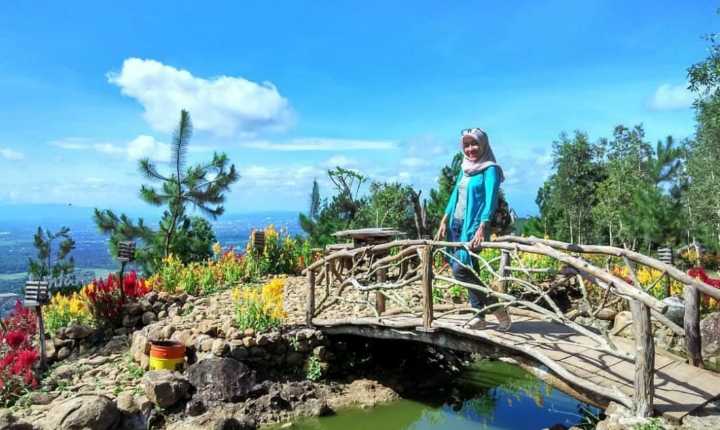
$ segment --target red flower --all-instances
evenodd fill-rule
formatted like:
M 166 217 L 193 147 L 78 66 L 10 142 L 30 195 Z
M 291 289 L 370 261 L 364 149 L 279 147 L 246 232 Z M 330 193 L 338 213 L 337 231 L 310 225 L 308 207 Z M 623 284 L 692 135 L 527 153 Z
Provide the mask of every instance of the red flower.
M 11 331 L 6 334 L 5 338 L 5 342 L 13 349 L 17 349 L 21 345 L 27 341 L 27 337 L 25 333 L 15 330 L 16 331 Z

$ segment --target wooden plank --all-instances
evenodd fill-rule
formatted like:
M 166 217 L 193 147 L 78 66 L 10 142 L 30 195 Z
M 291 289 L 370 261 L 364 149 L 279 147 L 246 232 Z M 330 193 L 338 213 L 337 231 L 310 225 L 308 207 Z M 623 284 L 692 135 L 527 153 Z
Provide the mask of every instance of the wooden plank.
M 432 284 L 433 280 L 432 249 L 432 245 L 427 245 L 422 251 L 422 281 L 423 303 L 423 327 L 427 330 L 431 329 L 433 318 L 433 307 Z
M 635 415 L 639 417 L 651 417 L 653 413 L 655 356 L 651 322 L 650 315 L 650 308 L 638 301 L 632 300 L 630 304 L 633 320 L 633 331 L 635 342 L 635 366 L 634 391 Z

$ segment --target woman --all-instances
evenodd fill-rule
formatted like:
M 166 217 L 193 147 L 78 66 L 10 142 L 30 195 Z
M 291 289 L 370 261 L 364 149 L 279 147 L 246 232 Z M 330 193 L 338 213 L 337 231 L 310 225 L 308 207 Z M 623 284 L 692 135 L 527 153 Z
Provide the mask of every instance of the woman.
M 490 221 L 497 205 L 499 185 L 504 179 L 501 167 L 497 164 L 486 133 L 478 128 L 463 130 L 461 134 L 461 149 L 464 156 L 462 171 L 458 177 L 439 227 L 438 236 L 443 239 L 447 232 L 449 241 L 458 242 L 470 242 L 469 248 L 477 251 L 482 241 L 488 239 L 490 232 Z M 472 266 L 473 262 L 466 249 L 455 249 L 451 264 L 453 275 L 459 281 L 476 284 L 481 284 L 471 270 L 463 265 Z M 475 289 L 468 289 L 470 303 L 473 308 L 480 309 L 495 302 L 494 298 Z M 506 309 L 502 308 L 494 313 L 499 323 L 499 330 L 507 331 L 510 327 L 511 321 Z M 484 315 L 479 315 L 468 325 L 473 328 L 481 328 L 485 326 Z

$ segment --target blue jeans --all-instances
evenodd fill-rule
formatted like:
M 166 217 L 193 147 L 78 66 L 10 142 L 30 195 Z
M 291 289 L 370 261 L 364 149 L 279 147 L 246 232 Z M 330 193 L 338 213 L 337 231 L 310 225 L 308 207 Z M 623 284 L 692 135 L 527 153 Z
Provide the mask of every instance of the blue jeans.
M 458 281 L 480 285 L 481 283 L 471 270 L 462 266 L 459 262 L 454 259 L 450 259 L 450 262 L 454 278 Z M 477 290 L 468 288 L 469 301 L 472 308 L 479 309 L 491 304 L 495 303 L 495 298 Z M 452 219 L 448 231 L 448 240 L 452 242 L 459 242 L 461 237 L 463 222 L 462 220 Z M 475 267 L 476 272 L 477 268 L 473 261 Z

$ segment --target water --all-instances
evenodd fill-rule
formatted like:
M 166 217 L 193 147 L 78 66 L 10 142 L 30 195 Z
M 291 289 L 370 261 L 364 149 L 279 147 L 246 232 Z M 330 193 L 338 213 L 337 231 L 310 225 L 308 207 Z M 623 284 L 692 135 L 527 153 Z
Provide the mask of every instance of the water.
M 437 430 L 441 429 L 462 430 L 502 430 L 513 429 L 530 430 L 546 428 L 559 424 L 569 428 L 582 422 L 584 413 L 598 414 L 601 410 L 580 402 L 529 374 L 516 366 L 497 361 L 482 360 L 474 364 L 462 374 L 458 381 L 458 394 L 454 399 L 437 402 L 429 401 L 401 400 L 369 409 L 347 409 L 329 417 L 303 419 L 295 422 L 292 428 L 302 430 Z M 277 430 L 280 426 L 270 427 Z

